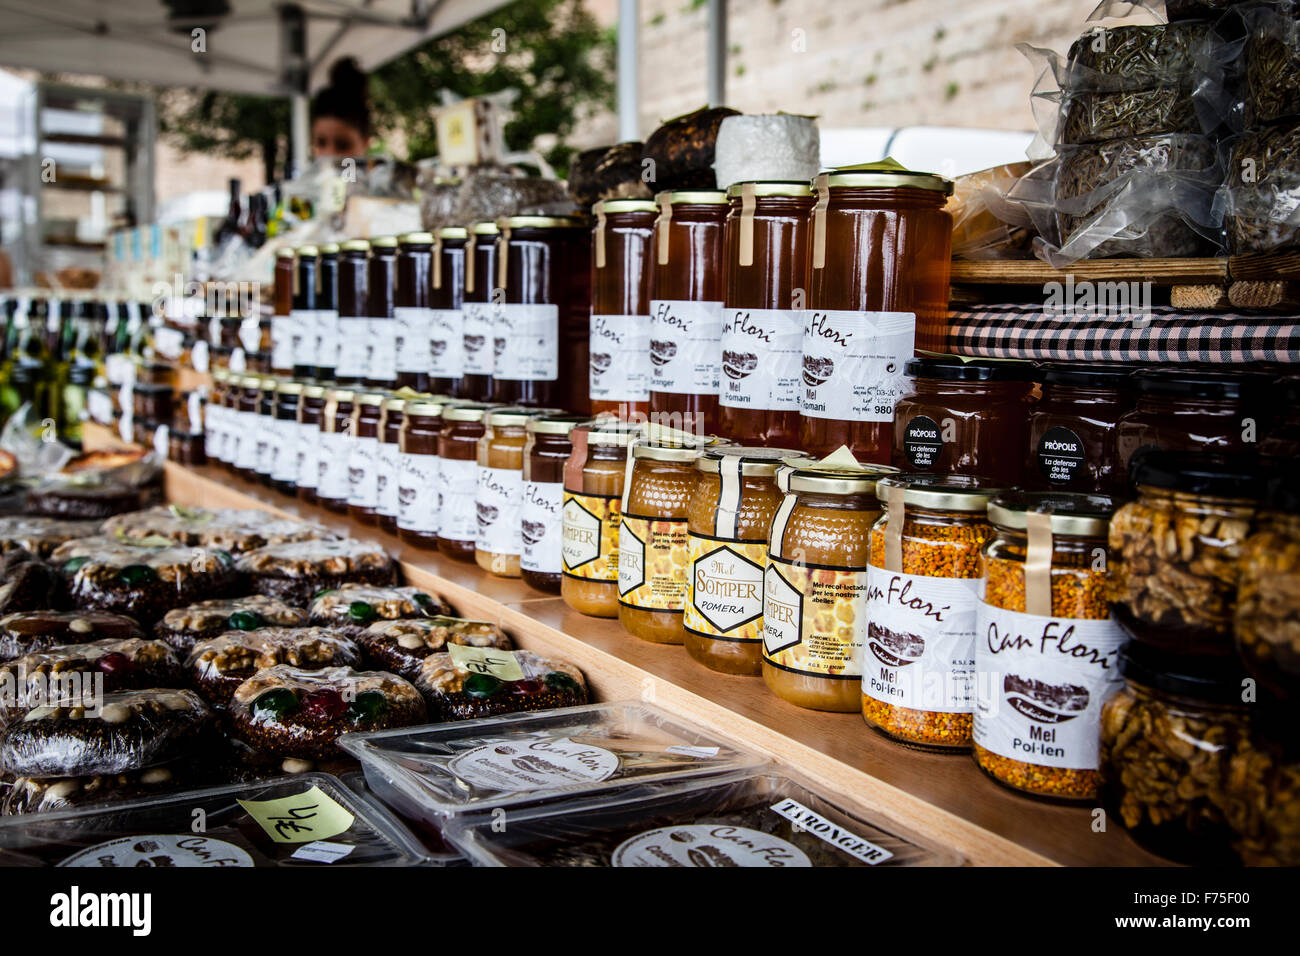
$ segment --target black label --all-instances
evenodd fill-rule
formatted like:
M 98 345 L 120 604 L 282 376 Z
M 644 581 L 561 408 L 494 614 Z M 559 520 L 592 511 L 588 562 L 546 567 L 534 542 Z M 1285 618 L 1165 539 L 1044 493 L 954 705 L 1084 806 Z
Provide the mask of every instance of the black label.
M 922 470 L 935 468 L 943 449 L 943 442 L 938 423 L 927 416 L 919 415 L 909 420 L 904 429 L 903 443 L 905 454 L 912 467 Z
M 1057 485 L 1066 485 L 1081 476 L 1082 467 L 1086 456 L 1086 450 L 1083 440 L 1072 430 L 1063 426 L 1055 426 L 1048 429 L 1040 439 L 1037 450 L 1037 457 L 1040 473 L 1051 483 Z

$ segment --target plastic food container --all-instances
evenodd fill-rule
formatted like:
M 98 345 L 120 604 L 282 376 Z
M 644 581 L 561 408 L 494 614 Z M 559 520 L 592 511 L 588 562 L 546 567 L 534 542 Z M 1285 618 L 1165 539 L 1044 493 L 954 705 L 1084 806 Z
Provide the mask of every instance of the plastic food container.
M 530 714 L 510 715 L 399 731 L 346 735 L 339 744 L 361 762 L 373 792 L 400 813 L 439 829 L 450 817 L 507 809 L 512 818 L 516 810 L 649 785 L 659 786 L 754 768 L 764 763 L 763 758 L 737 748 L 734 744 L 678 719 L 661 708 L 637 702 L 611 702 Z
M 1234 652 L 1232 629 L 1237 597 L 1237 582 L 1243 546 L 1255 526 L 1260 490 L 1256 457 L 1153 451 L 1143 454 L 1131 470 L 1139 498 L 1120 509 L 1110 527 L 1110 545 L 1113 555 L 1113 598 L 1116 618 L 1135 638 L 1178 653 L 1226 657 Z
M 782 774 L 747 772 L 665 787 L 656 787 L 516 812 L 503 832 L 493 832 L 492 822 L 479 816 L 458 818 L 449 822 L 443 832 L 475 865 L 494 866 L 643 867 L 647 866 L 750 867 L 867 866 L 949 866 L 961 864 L 961 858 L 841 799 L 824 797 Z
M 1109 612 L 1106 537 L 1114 502 L 1104 496 L 1057 493 L 1009 493 L 990 502 L 987 515 L 998 532 L 984 554 L 984 596 L 977 609 L 975 650 L 976 688 L 972 752 L 978 766 L 993 779 L 1011 788 L 1045 798 L 1082 801 L 1095 799 L 1098 781 L 1097 731 L 1102 703 L 1118 684 L 1117 656 L 1126 639 Z
M 427 862 L 427 854 L 380 805 L 360 798 L 330 774 L 306 773 L 256 783 L 198 790 L 80 810 L 0 819 L 0 866 L 122 867 L 198 867 L 217 868 L 299 866 L 412 866 Z M 241 802 L 285 801 L 279 814 L 254 807 L 268 822 L 262 824 Z M 201 834 L 193 831 L 197 811 L 202 811 L 206 828 Z M 279 842 L 267 829 L 278 830 L 274 816 L 295 818 L 279 821 L 279 836 L 295 842 Z
M 981 554 L 994 532 L 987 519 L 987 504 L 999 491 L 981 480 L 955 476 L 908 476 L 879 480 L 876 491 L 886 511 L 871 530 L 867 579 L 867 638 L 862 681 L 862 711 L 866 723 L 893 738 L 909 744 L 947 750 L 969 749 L 973 722 L 976 615 L 982 577 Z
M 411 842 L 420 846 L 428 859 L 427 865 L 438 866 L 469 866 L 468 861 L 444 840 L 437 829 L 421 822 L 404 816 L 378 797 L 368 783 L 362 770 L 353 770 L 339 775 L 339 779 L 345 787 L 365 801 L 388 812 L 393 822 Z

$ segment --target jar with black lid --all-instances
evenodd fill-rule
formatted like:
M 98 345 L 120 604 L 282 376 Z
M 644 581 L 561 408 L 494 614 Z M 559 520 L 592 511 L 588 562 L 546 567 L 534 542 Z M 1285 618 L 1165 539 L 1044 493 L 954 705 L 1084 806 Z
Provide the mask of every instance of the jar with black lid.
M 280 248 L 275 253 L 273 315 L 271 319 L 271 352 L 272 368 L 275 373 L 286 375 L 291 373 L 293 366 L 294 317 L 292 313 L 296 266 L 296 254 L 292 248 Z
M 363 524 L 374 525 L 378 523 L 378 454 L 385 393 L 358 393 L 355 398 L 354 428 L 348 464 L 348 513 Z
M 438 448 L 441 501 L 438 536 L 438 550 L 460 561 L 474 562 L 478 532 L 476 501 L 478 486 L 477 447 L 486 430 L 485 415 L 492 406 L 481 404 L 464 404 L 445 408 L 442 415 L 443 425 L 439 438 Z
M 295 441 L 297 477 L 297 497 L 310 505 L 318 502 L 317 489 L 319 484 L 324 410 L 326 406 L 328 390 L 323 385 L 309 383 L 303 386 L 299 405 L 298 422 Z
M 1271 378 L 1266 373 L 1162 367 L 1141 369 L 1133 374 L 1132 381 L 1137 393 L 1134 407 L 1120 417 L 1116 427 L 1117 444 L 1121 470 L 1127 475 L 1131 460 L 1138 450 L 1151 447 L 1174 451 L 1231 453 L 1254 451 L 1263 432 L 1261 417 Z
M 357 393 L 349 389 L 334 389 L 329 392 L 321 420 L 318 495 L 318 502 L 328 510 L 343 514 L 347 514 L 350 489 L 348 469 L 353 439 L 355 401 Z
M 276 451 L 271 474 L 271 486 L 285 495 L 296 495 L 298 474 L 298 411 L 304 387 L 301 382 L 287 381 L 279 384 L 275 393 L 275 402 L 273 436 Z
M 390 389 L 396 386 L 396 340 L 397 328 L 394 315 L 397 267 L 397 239 L 393 237 L 379 237 L 370 239 L 370 257 L 368 267 L 367 327 L 368 332 L 365 386 L 372 389 Z
M 1273 391 L 1273 398 L 1270 404 L 1276 411 L 1259 447 L 1261 457 L 1287 462 L 1300 457 L 1300 374 L 1283 377 L 1276 382 Z
M 338 301 L 338 283 L 340 246 L 336 243 L 327 243 L 319 247 L 319 283 L 317 305 L 317 331 L 316 378 L 323 383 L 335 382 L 340 339 Z
M 399 236 L 396 266 L 396 282 L 393 311 L 395 327 L 395 386 L 425 393 L 429 388 L 430 340 L 430 304 L 431 266 L 434 239 L 430 232 L 414 232 Z
M 1134 405 L 1130 379 L 1134 370 L 1131 366 L 1052 363 L 1040 366 L 1037 376 L 1041 384 L 1041 399 L 1030 408 L 1027 456 L 1024 472 L 1024 486 L 1033 490 L 1056 490 L 1118 494 L 1127 488 L 1127 478 L 1120 466 L 1116 438 L 1116 426 L 1120 417 Z
M 297 273 L 291 314 L 293 339 L 292 376 L 297 379 L 307 379 L 316 377 L 319 345 L 321 334 L 318 295 L 319 251 L 314 244 L 297 248 Z
M 276 390 L 280 381 L 272 376 L 262 377 L 256 420 L 256 442 L 257 448 L 254 469 L 260 484 L 270 487 L 277 449 L 275 431 L 275 418 Z
M 236 406 L 236 450 L 234 460 L 234 471 L 249 481 L 257 481 L 256 469 L 258 457 L 257 439 L 259 432 L 258 418 L 261 383 L 261 377 L 257 375 L 245 375 L 240 380 L 240 388 Z
M 465 250 L 465 273 L 462 306 L 462 376 L 457 392 L 460 396 L 479 402 L 486 400 L 491 392 L 491 376 L 493 368 L 492 293 L 496 275 L 496 243 L 498 228 L 495 222 L 477 222 L 469 230 L 469 237 Z
M 368 376 L 369 331 L 368 308 L 368 261 L 370 242 L 354 239 L 341 243 L 338 260 L 337 300 L 339 334 L 335 378 L 341 386 L 361 386 Z
M 468 232 L 465 228 L 448 226 L 438 230 L 431 258 L 429 302 L 430 308 L 430 356 L 428 390 L 438 394 L 458 396 L 464 371 L 464 352 L 463 305 L 465 291 Z
M 522 580 L 535 589 L 552 594 L 560 594 L 562 575 L 562 514 L 564 494 L 564 469 L 572 451 L 570 433 L 574 427 L 589 420 L 586 415 L 551 415 L 531 419 L 527 425 L 523 464 L 524 491 L 520 517 L 522 540 L 520 567 Z
M 1030 364 L 977 360 L 967 362 L 956 357 L 910 359 L 903 368 L 911 379 L 910 388 L 896 403 L 893 422 L 892 463 L 905 471 L 980 476 L 1001 487 L 1021 484 L 1034 370 Z M 861 447 L 853 451 L 878 461 L 876 452 Z
M 440 477 L 439 441 L 443 425 L 442 417 L 446 404 L 441 398 L 413 398 L 403 407 L 403 419 L 399 434 L 398 505 L 397 528 L 401 541 L 424 550 L 437 550 L 442 494 Z
M 173 387 L 169 385 L 138 381 L 132 387 L 133 418 L 153 424 L 170 424 L 173 413 Z

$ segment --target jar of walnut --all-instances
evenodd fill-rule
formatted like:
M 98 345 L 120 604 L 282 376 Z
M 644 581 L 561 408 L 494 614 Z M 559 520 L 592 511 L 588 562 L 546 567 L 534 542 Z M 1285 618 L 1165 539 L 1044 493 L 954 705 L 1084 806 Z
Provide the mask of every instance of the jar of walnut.
M 1247 539 L 1242 547 L 1235 622 L 1236 647 L 1246 668 L 1268 692 L 1280 700 L 1289 701 L 1300 697 L 1300 488 L 1279 478 L 1271 485 L 1259 523 L 1260 530 Z
M 1245 542 L 1254 527 L 1259 495 L 1257 462 L 1254 457 L 1151 451 L 1137 459 L 1132 470 L 1139 498 L 1117 511 L 1109 533 L 1113 556 L 1112 599 L 1117 620 L 1134 639 L 1177 653 L 1223 657 L 1233 654 L 1232 625 L 1236 610 L 1238 577 Z

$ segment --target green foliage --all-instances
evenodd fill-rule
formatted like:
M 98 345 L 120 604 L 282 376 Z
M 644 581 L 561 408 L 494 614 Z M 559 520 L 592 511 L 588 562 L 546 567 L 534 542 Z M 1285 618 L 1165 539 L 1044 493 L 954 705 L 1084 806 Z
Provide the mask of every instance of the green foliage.
M 243 160 L 258 154 L 265 164 L 268 182 L 274 179 L 287 161 L 289 150 L 290 105 L 287 99 L 211 91 L 167 90 L 158 94 L 159 131 L 188 152 L 215 154 Z

